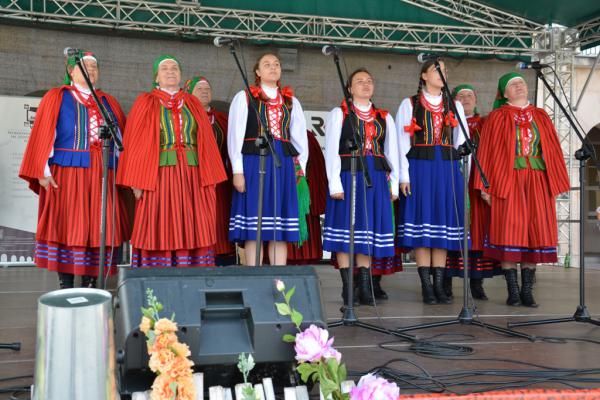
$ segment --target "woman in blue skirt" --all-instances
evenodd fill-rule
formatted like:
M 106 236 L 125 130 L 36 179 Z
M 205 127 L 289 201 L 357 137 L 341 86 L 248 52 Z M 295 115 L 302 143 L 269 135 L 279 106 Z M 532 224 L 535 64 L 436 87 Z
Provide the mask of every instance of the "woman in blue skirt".
M 398 246 L 414 249 L 422 288 L 423 302 L 427 304 L 451 303 L 451 299 L 445 294 L 443 285 L 447 250 L 461 250 L 463 235 L 463 178 L 459 163 L 459 155 L 456 150 L 464 141 L 456 116 L 450 110 L 450 99 L 442 92 L 443 82 L 432 60 L 422 64 L 417 94 L 403 100 L 398 110 L 396 121 L 400 154 L 400 190 L 403 195 L 399 205 Z M 465 128 L 467 126 L 462 105 L 456 101 L 456 108 Z M 440 60 L 440 70 L 446 74 L 444 62 Z M 433 267 L 433 286 L 430 277 L 430 267 Z
M 366 187 L 363 174 L 357 161 L 358 171 L 356 176 L 355 207 L 355 231 L 354 252 L 356 256 L 355 265 L 359 268 L 358 279 L 360 304 L 374 305 L 371 286 L 369 269 L 371 258 L 394 257 L 394 226 L 392 208 L 392 201 L 398 197 L 398 174 L 399 164 L 398 149 L 394 121 L 387 111 L 376 108 L 371 102 L 374 91 L 374 83 L 371 74 L 365 69 L 358 69 L 351 74 L 347 83 L 347 88 L 352 97 L 352 104 L 348 105 L 344 102 L 330 112 L 326 124 L 326 141 L 325 156 L 329 190 L 325 216 L 323 249 L 334 253 L 335 251 L 343 284 L 342 296 L 345 306 L 348 305 L 348 291 L 353 289 L 348 287 L 351 203 L 350 205 L 351 175 L 350 167 L 351 155 L 348 140 L 353 137 L 353 125 L 357 127 L 362 141 L 361 151 L 372 182 L 372 187 Z
M 271 265 L 285 265 L 287 260 L 287 242 L 298 242 L 300 238 L 298 199 L 296 185 L 296 175 L 303 175 L 308 157 L 308 147 L 305 118 L 300 104 L 289 87 L 280 87 L 281 69 L 280 61 L 276 55 L 268 53 L 260 57 L 254 67 L 256 86 L 250 86 L 250 93 L 241 91 L 233 98 L 229 112 L 227 144 L 233 172 L 233 183 L 235 190 L 233 194 L 229 232 L 230 240 L 244 244 L 246 265 L 254 265 L 256 246 L 258 217 L 259 151 L 254 142 L 258 136 L 271 135 L 274 149 L 282 163 L 279 167 L 275 167 L 271 153 L 266 156 L 266 173 L 264 181 L 264 193 L 262 229 L 262 240 L 268 242 L 268 252 Z M 257 112 L 248 102 L 253 100 L 257 107 Z M 266 133 L 265 124 L 267 124 L 270 132 Z

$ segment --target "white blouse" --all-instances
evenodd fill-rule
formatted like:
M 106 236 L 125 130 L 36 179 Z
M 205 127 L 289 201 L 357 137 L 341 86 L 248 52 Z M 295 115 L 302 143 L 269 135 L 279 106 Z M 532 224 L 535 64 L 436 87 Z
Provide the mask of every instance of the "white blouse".
M 248 104 L 246 92 L 242 90 L 235 95 L 231 103 L 229 111 L 227 141 L 228 152 L 234 174 L 239 174 L 243 173 L 243 161 L 242 148 L 246 132 L 249 104 Z M 296 97 L 292 97 L 292 108 L 290 124 L 290 139 L 292 144 L 299 153 L 298 160 L 304 172 L 306 173 L 306 165 L 308 158 L 308 141 L 305 117 L 301 105 Z M 268 98 L 272 99 L 276 99 L 278 89 L 260 85 Z
M 400 105 L 395 119 L 398 138 L 399 152 L 399 181 L 402 183 L 410 183 L 409 172 L 409 165 L 406 155 L 411 148 L 411 138 L 408 132 L 405 132 L 404 127 L 411 125 L 413 109 L 412 103 L 410 98 L 405 98 Z M 464 136 L 461 132 L 460 124 L 453 128 L 453 138 L 454 148 L 456 148 L 465 142 Z M 464 127 L 468 130 L 468 126 L 461 102 L 455 101 L 458 117 L 462 122 Z M 439 105 L 442 100 L 442 94 L 436 96 L 428 94 L 424 89 L 423 93 L 428 101 L 433 105 Z
M 341 158 L 339 155 L 339 146 L 341 135 L 344 116 L 340 107 L 335 107 L 328 115 L 325 125 L 325 161 L 330 195 L 344 192 L 341 180 Z M 399 191 L 399 182 L 398 178 L 399 164 L 399 159 L 397 139 L 395 134 L 396 130 L 393 118 L 388 114 L 386 117 L 386 133 L 384 146 L 385 148 L 384 153 L 391 169 L 390 176 L 392 195 L 397 196 Z M 366 106 L 355 105 L 361 111 L 368 111 L 372 105 L 370 103 Z

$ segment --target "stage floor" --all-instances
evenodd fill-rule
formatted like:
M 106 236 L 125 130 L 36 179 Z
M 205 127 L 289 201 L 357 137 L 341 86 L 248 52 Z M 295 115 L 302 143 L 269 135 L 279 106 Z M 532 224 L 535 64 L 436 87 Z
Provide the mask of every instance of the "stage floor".
M 432 375 L 467 370 L 498 369 L 525 370 L 534 367 L 509 363 L 498 359 L 511 359 L 556 368 L 600 368 L 600 345 L 583 341 L 570 341 L 556 343 L 540 340 L 532 342 L 525 339 L 509 337 L 475 326 L 455 325 L 411 332 L 422 340 L 443 334 L 433 339 L 468 346 L 474 350 L 473 354 L 446 359 L 437 359 L 418 355 L 408 349 L 412 344 L 404 340 L 354 327 L 338 327 L 330 331 L 335 337 L 335 346 L 342 354 L 349 371 L 365 371 L 395 359 L 405 360 L 391 365 L 404 373 L 423 374 L 411 362 L 420 366 Z M 22 351 L 0 350 L 0 388 L 31 384 L 32 378 L 7 381 L 3 378 L 33 374 L 35 351 L 36 300 L 45 292 L 57 289 L 57 274 L 31 267 L 0 268 L 0 343 L 21 341 Z M 554 267 L 539 267 L 537 274 L 535 297 L 540 306 L 535 308 L 505 306 L 506 292 L 504 277 L 497 277 L 484 283 L 490 301 L 477 301 L 477 316 L 482 322 L 506 326 L 507 321 L 562 317 L 572 315 L 579 301 L 579 270 Z M 407 267 L 404 272 L 382 278 L 382 285 L 389 295 L 389 300 L 382 302 L 376 307 L 357 306 L 356 313 L 361 321 L 388 328 L 406 327 L 413 324 L 434 322 L 455 318 L 462 308 L 462 279 L 454 279 L 454 304 L 429 306 L 422 303 L 416 268 Z M 600 341 L 600 328 L 590 324 L 572 322 L 523 328 L 518 330 L 537 336 L 568 337 Z M 330 322 L 339 319 L 341 306 L 339 273 L 326 265 L 316 267 L 320 276 L 326 315 Z M 587 273 L 587 304 L 594 317 L 600 319 L 600 269 L 590 269 Z M 462 393 L 493 386 L 457 385 L 449 388 Z M 558 383 L 541 381 L 531 387 L 544 388 L 569 388 Z M 580 387 L 599 387 L 596 382 L 578 382 Z M 494 379 L 480 376 L 467 379 L 476 382 L 488 381 Z M 383 342 L 394 342 L 387 346 L 399 352 L 378 347 Z M 403 388 L 401 393 L 414 393 L 419 391 Z M 10 399 L 9 394 L 0 394 L 0 399 Z

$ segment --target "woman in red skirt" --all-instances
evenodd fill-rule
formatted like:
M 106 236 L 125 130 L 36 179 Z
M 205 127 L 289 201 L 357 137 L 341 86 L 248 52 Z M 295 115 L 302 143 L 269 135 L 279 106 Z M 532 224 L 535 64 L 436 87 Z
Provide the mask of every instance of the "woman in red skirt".
M 207 113 L 222 161 L 227 173 L 228 179 L 220 183 L 216 187 L 216 229 L 217 241 L 214 249 L 215 253 L 215 265 L 220 266 L 231 265 L 235 263 L 235 246 L 228 240 L 229 223 L 232 194 L 232 179 L 231 164 L 227 152 L 227 127 L 228 119 L 227 115 L 211 107 L 212 97 L 212 88 L 210 83 L 205 77 L 197 76 L 185 82 L 185 90 L 196 97 L 200 102 Z
M 501 261 L 507 283 L 508 295 L 507 304 L 537 307 L 532 291 L 534 271 L 537 263 L 551 263 L 557 261 L 557 223 L 555 207 L 555 196 L 568 191 L 570 186 L 563 155 L 555 129 L 549 117 L 545 111 L 528 103 L 528 89 L 523 77 L 516 73 L 507 73 L 499 79 L 497 101 L 483 128 L 478 154 L 483 170 L 487 175 L 490 185 L 488 190 L 484 189 L 476 172 L 475 189 L 480 190 L 482 199 L 491 206 L 490 230 L 488 239 L 484 245 L 484 256 Z M 516 264 L 521 264 L 522 286 L 519 292 Z
M 215 185 L 227 179 L 207 114 L 201 104 L 195 97 L 180 89 L 181 73 L 180 64 L 174 56 L 164 55 L 154 61 L 155 88 L 149 93 L 143 93 L 136 100 L 129 115 L 127 128 L 124 135 L 124 150 L 117 174 L 117 183 L 132 188 L 136 199 L 135 219 L 131 242 L 132 246 L 132 267 L 193 267 L 214 265 L 214 246 L 216 242 L 216 202 Z
M 99 135 L 99 128 L 103 122 L 100 112 L 89 91 L 82 73 L 76 64 L 74 56 L 67 59 L 64 85 L 50 90 L 41 101 L 18 175 L 29 182 L 29 187 L 39 195 L 39 204 L 35 258 L 36 266 L 58 272 L 60 288 L 70 288 L 74 286 L 74 275 L 81 276 L 82 287 L 95 287 L 98 271 L 99 258 L 102 167 L 102 145 Z M 118 154 L 113 149 L 109 160 L 107 221 L 106 234 L 108 268 L 106 272 L 113 275 L 116 271 L 116 250 L 129 236 L 129 223 L 121 197 L 114 187 L 114 168 Z M 101 101 L 122 130 L 125 122 L 124 114 L 114 98 L 100 90 L 96 90 Z M 82 52 L 80 56 L 88 73 L 91 82 L 95 87 L 99 76 L 98 63 L 94 53 Z

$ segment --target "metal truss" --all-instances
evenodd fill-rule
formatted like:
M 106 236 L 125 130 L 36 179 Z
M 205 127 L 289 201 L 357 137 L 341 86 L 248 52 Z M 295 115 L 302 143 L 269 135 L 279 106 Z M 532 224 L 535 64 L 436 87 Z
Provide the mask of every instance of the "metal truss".
M 192 2 L 162 3 L 133 0 L 0 0 L 0 18 L 84 27 L 103 28 L 114 30 L 151 32 L 173 34 L 188 38 L 215 36 L 237 37 L 259 41 L 306 44 L 333 44 L 349 47 L 363 47 L 396 50 L 452 52 L 465 54 L 530 55 L 532 39 L 536 29 L 529 26 L 522 27 L 458 26 L 355 19 L 227 9 L 201 6 Z
M 579 41 L 581 47 L 586 47 L 600 41 L 600 16 L 578 25 L 574 28 L 579 31 Z
M 545 70 L 545 77 L 563 104 L 572 103 L 573 97 L 573 86 L 574 58 L 577 51 L 577 30 L 570 28 L 558 27 L 547 27 L 544 34 L 537 36 L 534 45 L 534 54 L 542 63 L 552 65 L 556 73 L 556 77 L 551 70 Z M 572 195 L 573 190 L 556 198 L 556 208 L 558 224 L 558 249 L 559 259 L 563 264 L 567 254 L 570 255 L 572 265 L 579 265 L 579 255 L 574 255 L 573 250 L 578 250 L 578 229 L 575 225 L 578 221 L 579 214 L 577 196 Z M 548 112 L 555 125 L 571 181 L 577 181 L 578 173 L 578 165 L 574 160 L 574 152 L 578 144 L 568 121 L 548 91 L 540 83 L 539 88 L 544 109 Z M 561 84 L 564 89 L 566 98 L 560 88 Z
M 542 28 L 544 25 L 480 3 L 472 0 L 401 0 L 404 2 L 424 9 L 456 20 L 474 26 L 481 26 L 502 28 L 523 29 L 528 29 L 533 30 Z

